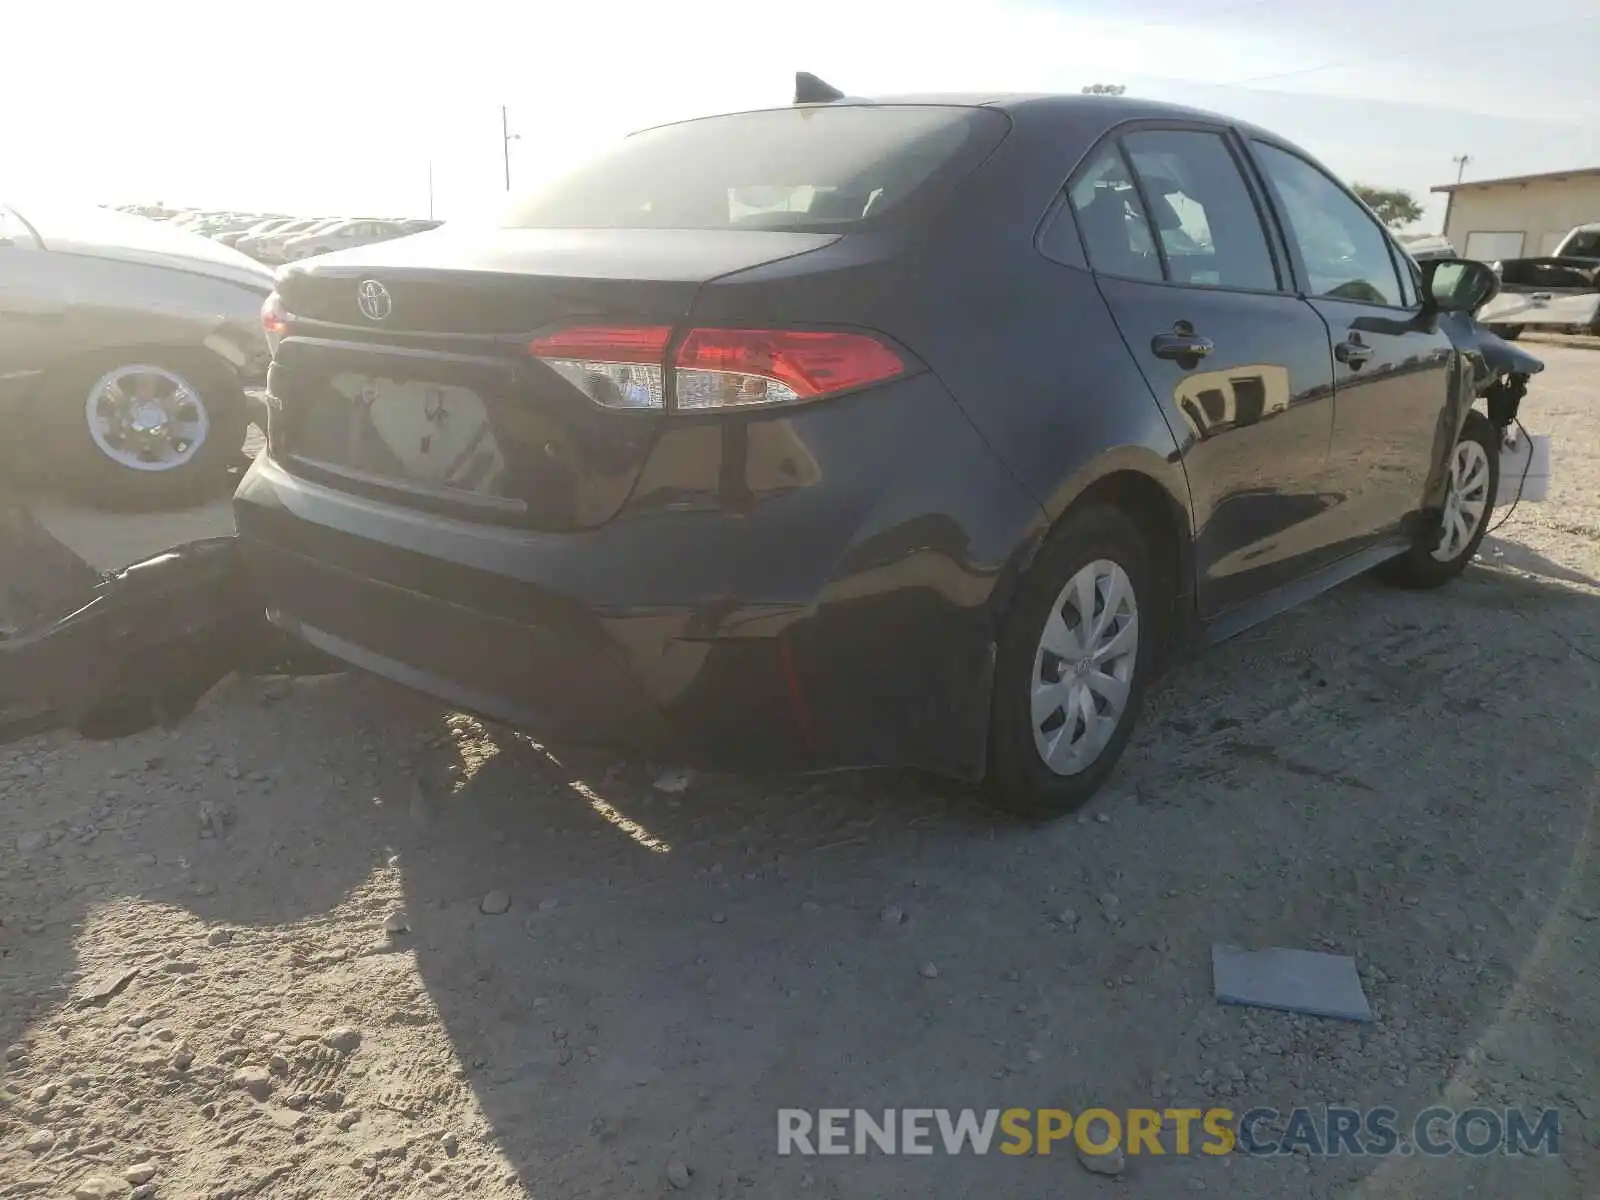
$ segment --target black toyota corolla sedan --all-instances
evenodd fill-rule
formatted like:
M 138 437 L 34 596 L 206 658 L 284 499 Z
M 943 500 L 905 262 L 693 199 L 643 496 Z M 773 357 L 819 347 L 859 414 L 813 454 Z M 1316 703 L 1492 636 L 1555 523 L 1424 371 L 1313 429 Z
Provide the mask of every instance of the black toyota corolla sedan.
M 1493 275 L 1477 264 L 1415 265 L 1344 185 L 1303 151 L 1268 132 L 1214 115 L 1119 97 L 838 99 L 690 121 L 643 132 L 508 211 L 500 227 L 445 229 L 286 267 L 263 316 L 273 347 L 269 444 L 236 494 L 238 531 L 273 621 L 347 663 L 543 735 L 795 768 L 904 764 L 986 782 L 999 803 L 1041 817 L 1077 807 L 1105 780 L 1126 744 L 1148 682 L 1175 650 L 1221 638 L 1375 565 L 1413 587 L 1443 583 L 1473 556 L 1494 500 L 1499 443 L 1473 404 L 1464 314 L 1493 292 Z

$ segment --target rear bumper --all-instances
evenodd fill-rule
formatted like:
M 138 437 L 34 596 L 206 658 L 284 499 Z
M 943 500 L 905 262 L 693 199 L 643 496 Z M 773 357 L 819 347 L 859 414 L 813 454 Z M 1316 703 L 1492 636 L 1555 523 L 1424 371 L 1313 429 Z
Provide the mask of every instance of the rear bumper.
M 872 495 L 830 490 L 826 482 L 734 517 L 716 510 L 624 514 L 602 528 L 577 534 L 549 534 L 463 522 L 340 492 L 293 474 L 264 453 L 235 494 L 235 513 L 246 563 L 275 623 L 356 667 L 554 741 L 606 742 L 702 763 L 795 769 L 908 764 L 972 779 L 983 773 L 997 606 L 1009 564 L 1041 525 L 1041 516 L 958 416 L 906 453 L 889 453 Z M 959 518 L 948 511 L 954 476 L 975 512 Z

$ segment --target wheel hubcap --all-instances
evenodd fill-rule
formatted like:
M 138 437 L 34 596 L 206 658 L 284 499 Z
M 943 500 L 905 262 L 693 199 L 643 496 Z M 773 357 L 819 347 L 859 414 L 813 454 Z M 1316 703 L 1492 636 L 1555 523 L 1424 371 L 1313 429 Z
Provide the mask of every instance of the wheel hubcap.
M 1127 705 L 1137 658 L 1139 630 L 1136 599 L 1127 573 L 1113 561 L 1098 560 L 1083 567 L 1065 585 L 1051 608 L 1036 651 L 1030 698 L 1034 741 L 1042 760 L 1057 775 L 1075 775 L 1093 765 L 1121 723 Z
M 201 449 L 209 430 L 209 416 L 197 391 L 179 375 L 156 365 L 127 365 L 108 372 L 95 383 L 86 399 L 85 412 L 91 437 L 102 452 L 121 465 L 140 471 L 169 471 L 188 462 Z
M 1434 559 L 1443 562 L 1452 561 L 1462 553 L 1488 514 L 1490 498 L 1488 493 L 1490 472 L 1487 454 L 1480 442 L 1471 439 L 1461 441 L 1454 450 L 1451 461 L 1448 492 L 1443 509 L 1440 542 L 1433 552 Z

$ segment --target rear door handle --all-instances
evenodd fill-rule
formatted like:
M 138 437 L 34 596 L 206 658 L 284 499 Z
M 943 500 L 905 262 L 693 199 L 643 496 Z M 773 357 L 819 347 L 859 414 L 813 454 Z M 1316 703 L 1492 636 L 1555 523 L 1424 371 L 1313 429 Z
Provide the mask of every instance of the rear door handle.
M 1335 357 L 1338 362 L 1348 365 L 1353 369 L 1358 369 L 1372 358 L 1373 352 L 1372 348 L 1357 340 L 1349 340 L 1337 344 L 1334 349 Z
M 1201 359 L 1208 356 L 1215 351 L 1214 343 L 1209 339 L 1193 334 L 1166 333 L 1159 334 L 1152 338 L 1151 345 L 1152 352 L 1156 357 L 1169 360 Z

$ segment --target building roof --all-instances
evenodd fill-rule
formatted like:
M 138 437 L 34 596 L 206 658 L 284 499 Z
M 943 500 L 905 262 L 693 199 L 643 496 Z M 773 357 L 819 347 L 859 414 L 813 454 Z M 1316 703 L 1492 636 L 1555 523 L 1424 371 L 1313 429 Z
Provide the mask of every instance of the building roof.
M 1581 178 L 1600 177 L 1600 166 L 1536 174 L 1460 182 L 1434 186 L 1430 190 L 1436 193 L 1449 193 L 1464 190 L 1506 185 L 1521 185 Z

